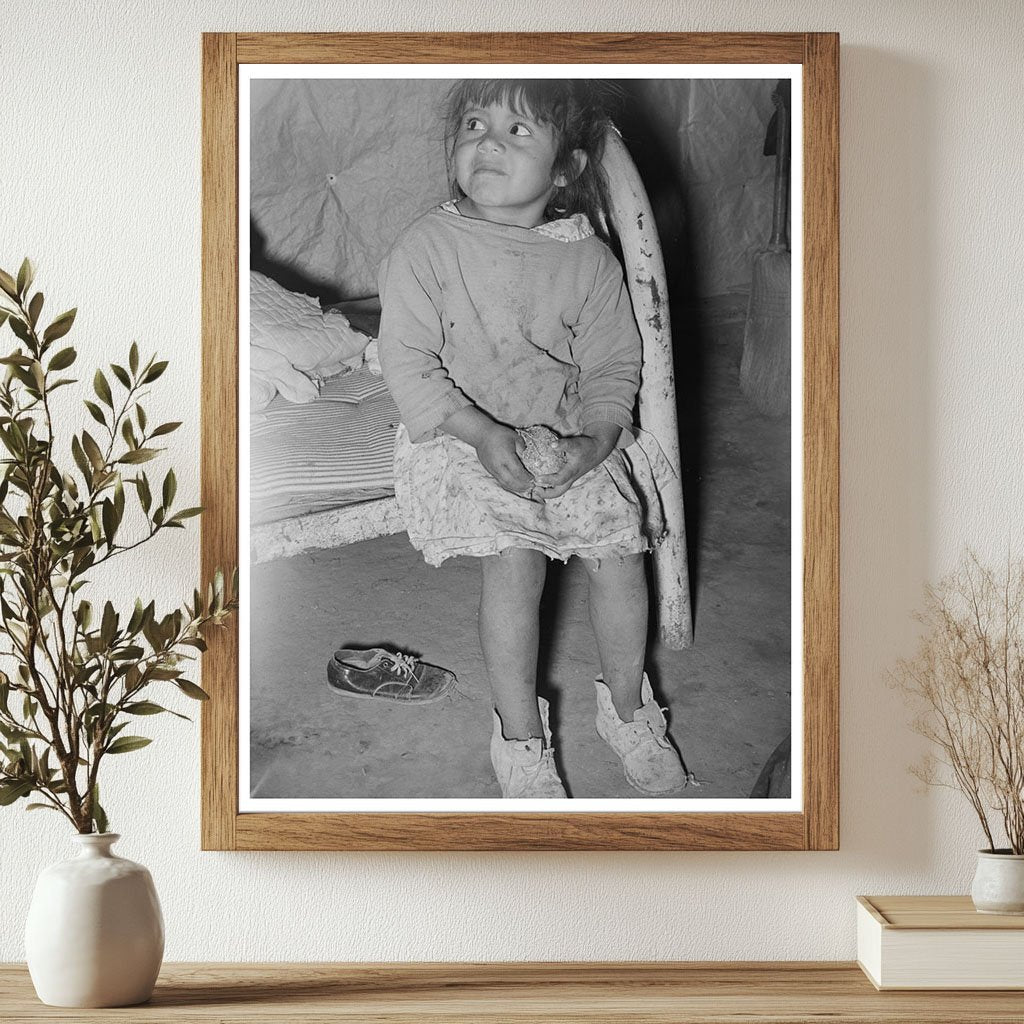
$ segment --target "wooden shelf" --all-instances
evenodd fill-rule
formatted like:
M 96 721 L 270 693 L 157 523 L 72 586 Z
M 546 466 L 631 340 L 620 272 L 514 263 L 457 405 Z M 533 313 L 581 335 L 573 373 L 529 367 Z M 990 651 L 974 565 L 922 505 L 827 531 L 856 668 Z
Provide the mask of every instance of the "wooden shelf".
M 46 1021 L 119 1022 L 126 1024 L 226 1022 L 312 1024 L 335 1022 L 479 1024 L 603 1022 L 607 1024 L 759 1024 L 822 1024 L 911 1024 L 1019 1024 L 1024 1018 L 1024 992 L 877 992 L 853 963 L 617 963 L 437 964 L 166 964 L 150 1004 L 117 1010 L 63 1010 L 38 1003 L 24 964 L 0 965 L 0 1019 L 9 1024 Z

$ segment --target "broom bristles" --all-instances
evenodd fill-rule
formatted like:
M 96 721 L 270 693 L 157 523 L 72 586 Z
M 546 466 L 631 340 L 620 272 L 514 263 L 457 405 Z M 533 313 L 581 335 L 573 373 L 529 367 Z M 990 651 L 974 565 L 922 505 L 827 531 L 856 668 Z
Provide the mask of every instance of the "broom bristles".
M 767 251 L 757 254 L 754 259 L 750 297 L 744 335 L 743 354 L 740 369 L 740 384 L 742 392 L 761 413 L 774 417 L 785 415 L 790 410 L 791 380 L 790 260 L 789 252 Z

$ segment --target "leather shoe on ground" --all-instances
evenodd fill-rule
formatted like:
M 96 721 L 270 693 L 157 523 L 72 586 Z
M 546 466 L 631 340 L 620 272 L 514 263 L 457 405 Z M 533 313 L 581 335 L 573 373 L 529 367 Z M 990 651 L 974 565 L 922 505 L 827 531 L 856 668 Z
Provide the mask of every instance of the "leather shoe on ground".
M 424 663 L 408 655 L 394 653 L 379 648 L 366 650 L 344 649 L 336 651 L 327 667 L 328 686 L 333 692 L 347 696 L 385 700 L 400 703 L 426 704 L 441 700 L 451 692 L 456 682 L 455 675 L 446 669 Z

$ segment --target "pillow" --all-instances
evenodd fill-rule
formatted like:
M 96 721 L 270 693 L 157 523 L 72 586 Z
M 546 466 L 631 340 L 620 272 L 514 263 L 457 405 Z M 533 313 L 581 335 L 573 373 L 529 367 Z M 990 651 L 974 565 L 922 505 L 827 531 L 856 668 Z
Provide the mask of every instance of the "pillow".
M 271 385 L 291 402 L 309 402 L 316 397 L 318 389 L 314 381 L 362 365 L 364 350 L 371 339 L 352 328 L 347 319 L 336 312 L 326 317 L 314 298 L 289 291 L 265 275 L 250 272 L 250 364 L 251 368 L 250 407 L 253 412 L 266 407 L 275 392 L 267 393 Z
M 317 383 L 307 375 L 294 368 L 285 356 L 270 349 L 252 344 L 250 348 L 250 411 L 258 411 L 266 407 L 278 391 L 288 401 L 298 404 L 304 404 L 312 401 L 317 397 L 319 390 Z

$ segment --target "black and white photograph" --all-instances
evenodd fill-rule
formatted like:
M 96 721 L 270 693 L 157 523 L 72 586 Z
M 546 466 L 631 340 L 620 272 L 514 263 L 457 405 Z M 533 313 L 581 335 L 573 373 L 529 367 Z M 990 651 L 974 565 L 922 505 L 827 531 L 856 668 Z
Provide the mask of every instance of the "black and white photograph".
M 239 506 L 243 591 L 240 618 L 240 810 L 799 811 L 801 795 L 802 566 L 801 335 L 801 224 L 800 68 L 788 66 L 599 68 L 526 65 L 390 70 L 253 66 L 239 82 Z

